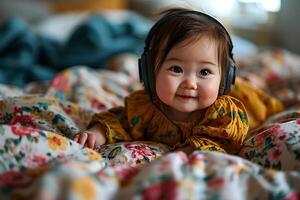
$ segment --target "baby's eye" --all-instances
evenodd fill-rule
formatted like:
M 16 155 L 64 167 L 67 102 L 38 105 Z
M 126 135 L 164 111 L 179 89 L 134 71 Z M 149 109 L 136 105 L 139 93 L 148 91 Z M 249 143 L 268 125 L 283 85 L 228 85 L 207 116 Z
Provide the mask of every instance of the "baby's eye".
M 208 69 L 203 69 L 200 71 L 200 75 L 203 76 L 207 76 L 212 73 L 211 72 L 209 69 Z
M 176 73 L 182 73 L 183 71 L 181 67 L 177 66 L 173 66 L 168 69 L 168 70 L 173 72 Z

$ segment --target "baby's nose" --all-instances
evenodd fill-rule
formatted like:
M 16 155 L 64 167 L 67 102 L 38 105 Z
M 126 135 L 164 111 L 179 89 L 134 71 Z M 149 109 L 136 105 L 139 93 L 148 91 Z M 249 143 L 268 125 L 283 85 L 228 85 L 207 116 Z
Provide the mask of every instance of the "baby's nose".
M 197 89 L 197 85 L 196 81 L 192 78 L 187 78 L 189 79 L 184 80 L 181 85 L 182 88 L 185 89 Z

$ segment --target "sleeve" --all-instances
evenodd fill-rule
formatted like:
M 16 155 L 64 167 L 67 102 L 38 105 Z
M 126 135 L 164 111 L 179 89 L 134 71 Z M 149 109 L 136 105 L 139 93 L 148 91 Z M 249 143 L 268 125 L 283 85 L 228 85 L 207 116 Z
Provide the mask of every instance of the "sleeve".
M 89 128 L 93 126 L 98 123 L 99 123 L 106 128 L 106 135 L 107 143 L 114 143 L 124 141 L 128 141 L 132 140 L 131 136 L 129 133 L 129 127 L 128 120 L 127 120 L 125 107 L 121 106 L 118 107 L 114 108 L 113 108 L 105 112 L 98 113 L 94 115 L 93 116 L 87 128 Z
M 151 119 L 153 111 L 153 108 L 148 96 L 144 91 L 138 91 L 133 93 L 129 96 L 125 98 L 125 106 L 121 106 L 111 109 L 106 112 L 98 113 L 93 116 L 91 121 L 88 126 L 88 128 L 91 127 L 97 123 L 99 123 L 105 127 L 106 127 L 106 138 L 108 143 L 114 143 L 123 141 L 140 140 L 144 140 L 145 128 Z
M 250 125 L 250 129 L 252 129 L 260 125 L 270 116 L 276 113 L 283 111 L 284 107 L 282 103 L 262 90 L 255 87 L 251 84 L 250 83 L 239 78 L 238 78 L 229 95 L 238 99 L 243 102 L 246 108 L 249 118 Z
M 267 93 L 261 90 L 258 90 L 257 94 L 258 96 L 263 102 L 267 109 L 267 118 L 275 114 L 283 111 L 284 110 L 284 106 L 283 105 L 279 100 L 272 96 L 271 96 Z
M 247 135 L 249 127 L 249 123 L 247 114 L 244 105 L 238 100 L 229 96 L 225 95 L 218 98 L 214 104 L 208 108 L 205 114 L 204 118 L 199 125 L 194 128 L 193 133 L 188 140 L 193 145 L 197 148 L 203 149 L 205 145 L 209 147 L 214 145 L 218 152 L 219 151 L 224 151 L 228 152 L 233 153 L 238 150 L 245 139 Z

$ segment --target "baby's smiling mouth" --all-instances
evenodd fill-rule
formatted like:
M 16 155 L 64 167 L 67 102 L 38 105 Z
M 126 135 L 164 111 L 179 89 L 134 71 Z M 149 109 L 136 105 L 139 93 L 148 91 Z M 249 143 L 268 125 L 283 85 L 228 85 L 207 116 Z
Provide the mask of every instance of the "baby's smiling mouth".
M 184 99 L 196 99 L 199 97 L 195 96 L 187 95 L 176 94 L 176 96 Z

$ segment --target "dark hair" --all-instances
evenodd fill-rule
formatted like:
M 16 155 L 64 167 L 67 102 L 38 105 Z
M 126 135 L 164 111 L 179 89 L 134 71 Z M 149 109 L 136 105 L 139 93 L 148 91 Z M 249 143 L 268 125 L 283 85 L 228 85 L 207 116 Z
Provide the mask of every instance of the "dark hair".
M 230 62 L 234 62 L 231 58 L 230 51 L 231 39 L 230 39 L 226 30 L 217 23 L 215 23 L 211 20 L 205 16 L 198 15 L 191 12 L 186 14 L 180 15 L 175 15 L 165 21 L 157 27 L 153 33 L 150 43 L 150 51 L 152 60 L 150 62 L 154 74 L 156 75 L 166 57 L 171 49 L 176 45 L 188 39 L 196 40 L 204 36 L 208 37 L 216 42 L 218 54 L 218 61 L 221 68 L 221 81 L 219 91 L 219 95 L 224 93 L 225 86 L 227 77 L 226 76 L 227 68 Z M 162 18 L 166 16 L 174 13 L 179 12 L 189 11 L 188 9 L 178 8 L 173 8 L 161 12 Z M 155 79 L 150 81 L 154 81 L 153 85 L 155 85 Z

